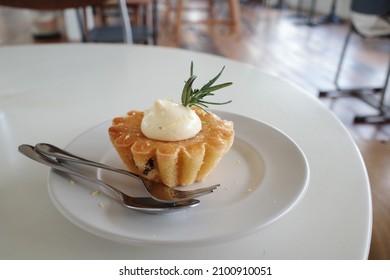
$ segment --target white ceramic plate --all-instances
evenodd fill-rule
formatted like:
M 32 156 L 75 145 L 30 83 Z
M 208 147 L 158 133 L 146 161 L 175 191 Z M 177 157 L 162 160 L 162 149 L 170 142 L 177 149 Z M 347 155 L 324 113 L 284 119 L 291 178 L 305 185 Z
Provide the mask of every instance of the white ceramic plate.
M 145 214 L 125 208 L 118 202 L 103 194 L 92 195 L 93 191 L 101 188 L 77 178 L 71 178 L 51 170 L 48 181 L 49 192 L 53 202 L 60 212 L 72 222 L 89 232 L 105 238 L 130 244 L 167 244 L 204 245 L 232 240 L 250 234 L 267 226 L 285 214 L 300 201 L 306 190 L 309 178 L 309 169 L 307 161 L 301 149 L 287 136 L 277 129 L 266 124 L 240 115 L 224 112 L 216 112 L 220 117 L 234 122 L 236 137 L 232 148 L 206 180 L 191 187 L 199 187 L 218 183 L 222 185 L 217 191 L 207 196 L 201 197 L 201 203 L 196 207 L 162 215 Z M 72 141 L 65 149 L 84 157 L 119 167 L 124 167 L 121 161 L 110 143 L 107 130 L 111 122 L 106 122 L 90 129 Z M 100 178 L 119 186 L 128 185 L 128 180 L 124 176 L 104 171 L 91 171 Z M 139 185 L 130 192 L 134 195 L 147 195 Z

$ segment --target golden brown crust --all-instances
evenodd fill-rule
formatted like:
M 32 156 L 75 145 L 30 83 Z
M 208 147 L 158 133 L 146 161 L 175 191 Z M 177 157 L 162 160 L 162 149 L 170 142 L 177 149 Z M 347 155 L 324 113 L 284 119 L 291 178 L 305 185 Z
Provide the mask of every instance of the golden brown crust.
M 202 121 L 202 129 L 195 137 L 181 141 L 159 141 L 148 138 L 141 131 L 141 123 L 144 113 L 139 111 L 132 111 L 128 112 L 127 116 L 114 118 L 111 126 L 108 131 L 112 143 L 123 161 L 131 171 L 151 180 L 162 182 L 170 187 L 181 186 L 185 186 L 204 179 L 211 172 L 221 159 L 231 147 L 233 143 L 234 137 L 233 123 L 231 122 L 222 120 L 214 114 L 205 112 L 198 108 L 193 108 Z

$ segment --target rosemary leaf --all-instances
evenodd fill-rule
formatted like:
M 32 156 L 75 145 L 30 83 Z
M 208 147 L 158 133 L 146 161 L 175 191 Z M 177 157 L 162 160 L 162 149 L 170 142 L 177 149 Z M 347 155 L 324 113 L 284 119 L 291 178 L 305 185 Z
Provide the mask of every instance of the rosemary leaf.
M 190 72 L 190 76 L 186 82 L 183 88 L 181 99 L 182 104 L 189 107 L 194 106 L 198 107 L 206 111 L 205 108 L 208 108 L 207 104 L 214 105 L 223 105 L 232 102 L 231 100 L 224 102 L 210 102 L 203 100 L 206 97 L 214 95 L 214 91 L 224 88 L 233 84 L 230 82 L 224 83 L 212 86 L 222 74 L 225 67 L 223 67 L 219 73 L 212 79 L 204 85 L 199 89 L 193 89 L 193 84 L 197 76 L 193 74 L 193 62 L 191 62 Z

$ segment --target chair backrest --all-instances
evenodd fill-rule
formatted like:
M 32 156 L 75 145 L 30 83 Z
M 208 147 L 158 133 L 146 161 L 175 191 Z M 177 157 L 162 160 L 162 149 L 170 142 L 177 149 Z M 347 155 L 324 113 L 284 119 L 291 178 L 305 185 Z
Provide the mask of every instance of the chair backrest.
M 102 4 L 107 0 L 0 0 L 0 6 L 6 6 L 16 8 L 20 8 L 40 10 L 61 10 L 71 8 L 78 8 L 96 5 Z M 132 31 L 130 23 L 126 0 L 118 0 L 118 4 L 122 21 L 123 32 L 124 42 L 130 44 L 133 42 Z
M 390 13 L 390 0 L 352 0 L 351 6 L 351 10 L 355 12 L 365 14 L 382 16 Z
M 43 10 L 57 10 L 71 8 L 85 7 L 87 6 L 100 4 L 106 1 L 104 0 L 0 0 L 0 5 L 18 8 L 34 9 Z

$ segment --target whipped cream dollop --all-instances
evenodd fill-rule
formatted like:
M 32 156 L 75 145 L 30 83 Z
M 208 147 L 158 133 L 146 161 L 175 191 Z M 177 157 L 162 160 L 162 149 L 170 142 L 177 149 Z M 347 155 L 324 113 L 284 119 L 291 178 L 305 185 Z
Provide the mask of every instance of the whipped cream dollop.
M 193 137 L 201 130 L 202 126 L 201 121 L 195 111 L 188 107 L 174 102 L 170 100 L 159 100 L 154 103 L 153 107 L 145 112 L 141 125 L 141 132 L 147 137 L 155 140 L 168 141 L 176 141 L 185 140 Z

